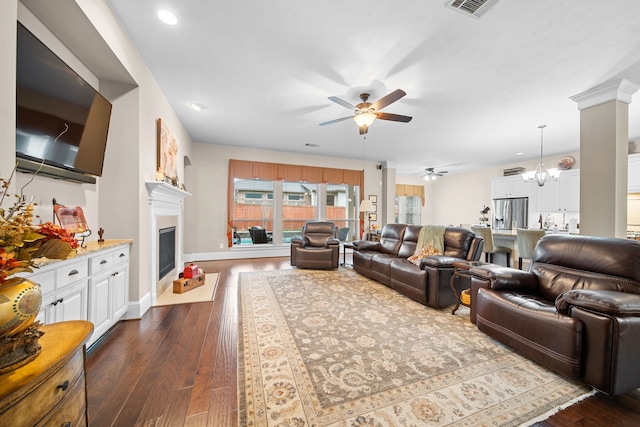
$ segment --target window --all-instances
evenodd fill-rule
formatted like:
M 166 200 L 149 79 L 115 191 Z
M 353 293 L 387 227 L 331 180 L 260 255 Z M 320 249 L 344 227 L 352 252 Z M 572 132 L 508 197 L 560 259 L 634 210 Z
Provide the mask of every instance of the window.
M 273 227 L 273 195 L 274 187 L 273 182 L 258 180 L 234 179 L 234 184 L 233 221 L 234 226 L 233 233 L 233 245 L 246 244 L 251 244 L 255 241 L 250 232 L 250 227 L 259 227 L 266 230 L 267 234 Z M 268 237 L 266 241 L 260 241 L 260 243 L 268 243 Z
M 396 196 L 396 222 L 399 223 L 419 225 L 421 224 L 421 203 L 422 199 L 418 196 Z
M 364 171 L 236 160 L 230 159 L 229 164 L 229 184 L 227 206 L 228 211 L 227 234 L 230 245 L 242 245 L 266 243 L 289 243 L 292 237 L 299 234 L 306 222 L 320 219 L 335 222 L 343 235 L 342 240 L 353 239 L 357 234 L 359 227 L 357 207 L 361 198 L 360 190 L 364 180 Z M 266 234 L 266 238 L 254 242 L 251 227 L 260 227 L 260 234 Z

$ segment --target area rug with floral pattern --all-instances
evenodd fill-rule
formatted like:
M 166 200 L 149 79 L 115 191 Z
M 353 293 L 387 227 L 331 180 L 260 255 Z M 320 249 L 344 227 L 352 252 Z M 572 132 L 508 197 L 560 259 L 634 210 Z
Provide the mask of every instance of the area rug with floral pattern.
M 241 334 L 238 347 L 239 397 L 239 425 L 244 426 L 442 426 L 521 426 L 546 417 L 555 411 L 591 394 L 591 389 L 566 379 L 524 358 L 481 333 L 468 321 L 468 311 L 459 310 L 455 316 L 448 310 L 436 310 L 422 305 L 347 268 L 332 271 L 286 270 L 240 274 Z

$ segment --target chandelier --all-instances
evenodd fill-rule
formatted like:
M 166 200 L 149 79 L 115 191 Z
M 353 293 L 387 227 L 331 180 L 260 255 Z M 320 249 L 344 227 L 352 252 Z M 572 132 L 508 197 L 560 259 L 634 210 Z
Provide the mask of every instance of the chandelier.
M 560 170 L 556 168 L 547 169 L 543 162 L 543 131 L 546 125 L 541 125 L 537 127 L 541 130 L 541 137 L 540 162 L 535 169 L 535 170 L 523 173 L 522 177 L 525 182 L 535 182 L 539 186 L 544 186 L 545 183 L 550 180 L 557 180 L 560 174 Z

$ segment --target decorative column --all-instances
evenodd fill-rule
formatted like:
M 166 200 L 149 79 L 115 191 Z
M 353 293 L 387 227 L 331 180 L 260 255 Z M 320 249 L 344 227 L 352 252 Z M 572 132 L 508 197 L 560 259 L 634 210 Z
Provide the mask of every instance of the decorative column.
M 379 223 L 383 225 L 395 223 L 395 197 L 396 175 L 396 171 L 397 163 L 386 161 L 382 163 L 382 204 L 378 206 L 379 216 L 380 214 Z
M 580 234 L 596 236 L 626 238 L 627 218 L 628 144 L 628 106 L 639 87 L 635 84 L 623 79 L 601 84 L 570 98 L 577 103 L 580 111 Z

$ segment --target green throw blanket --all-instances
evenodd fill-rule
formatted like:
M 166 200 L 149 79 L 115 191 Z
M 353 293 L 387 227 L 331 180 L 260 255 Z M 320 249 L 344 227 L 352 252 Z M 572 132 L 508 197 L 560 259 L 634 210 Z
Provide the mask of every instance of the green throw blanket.
M 420 232 L 416 247 L 416 254 L 423 248 L 427 245 L 431 245 L 435 249 L 437 249 L 440 253 L 444 254 L 444 233 L 447 226 L 435 225 L 426 225 L 422 227 Z

